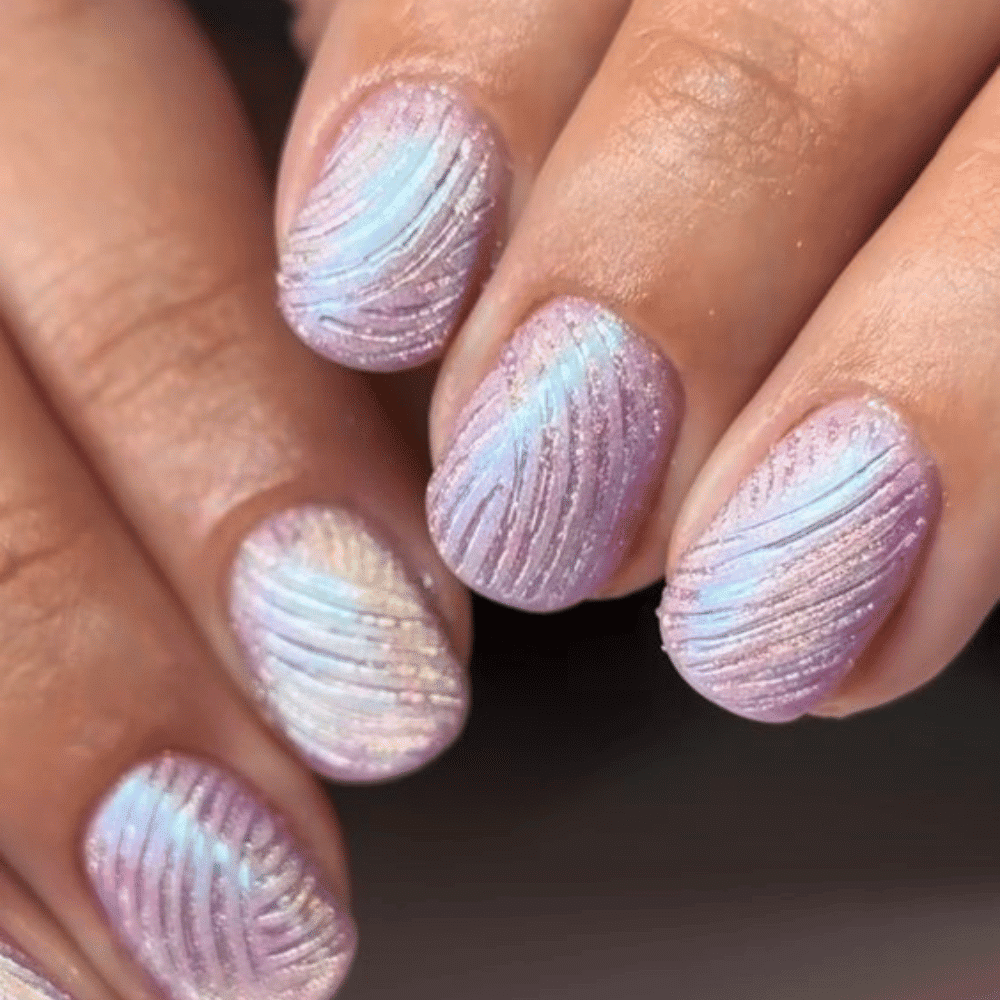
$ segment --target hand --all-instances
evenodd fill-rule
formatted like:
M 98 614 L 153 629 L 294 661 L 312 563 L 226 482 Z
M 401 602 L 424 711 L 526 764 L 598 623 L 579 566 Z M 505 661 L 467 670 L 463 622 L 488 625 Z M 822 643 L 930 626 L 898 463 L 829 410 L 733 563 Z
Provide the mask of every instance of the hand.
M 465 714 L 467 693 L 461 665 L 469 643 L 465 596 L 433 553 L 419 499 L 426 473 L 381 411 L 366 380 L 316 359 L 290 335 L 276 310 L 268 203 L 251 139 L 212 51 L 180 9 L 168 3 L 7 1 L 0 5 L 0 144 L 0 645 L 5 649 L 0 675 L 0 857 L 0 994 L 21 997 L 50 996 L 53 981 L 77 998 L 323 998 L 332 994 L 347 971 L 354 945 L 344 856 L 335 821 L 305 763 L 342 780 L 376 780 L 418 767 L 453 738 Z M 301 609 L 323 609 L 321 630 L 303 628 Z
M 841 715 L 884 703 L 932 678 L 966 642 L 1000 593 L 997 458 L 996 236 L 1000 78 L 988 81 L 1000 43 L 1000 9 L 986 0 L 957 3 L 669 2 L 662 0 L 381 0 L 302 0 L 298 36 L 313 59 L 283 161 L 277 213 L 284 313 L 307 344 L 344 365 L 385 370 L 443 356 L 429 417 L 436 469 L 427 495 L 430 530 L 445 562 L 469 587 L 509 605 L 541 612 L 630 591 L 667 574 L 661 621 L 666 650 L 695 688 L 732 711 L 760 720 L 782 721 L 810 712 Z

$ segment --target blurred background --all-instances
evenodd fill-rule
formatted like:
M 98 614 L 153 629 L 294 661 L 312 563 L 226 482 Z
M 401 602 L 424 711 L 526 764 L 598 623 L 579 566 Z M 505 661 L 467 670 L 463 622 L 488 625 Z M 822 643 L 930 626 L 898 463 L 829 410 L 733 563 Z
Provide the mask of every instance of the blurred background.
M 654 612 L 659 593 L 652 589 L 630 599 L 540 619 L 477 602 L 473 716 L 462 742 L 419 776 L 381 788 L 331 788 L 351 851 L 362 948 L 341 1000 L 609 1000 L 738 999 L 795 1000 L 997 1000 L 1000 991 L 1000 615 L 990 619 L 964 654 L 935 684 L 891 708 L 846 722 L 811 721 L 773 728 L 730 717 L 696 697 L 677 677 L 661 652 Z M 277 0 L 203 0 L 193 5 L 230 65 L 273 171 L 301 72 L 287 41 L 288 12 Z

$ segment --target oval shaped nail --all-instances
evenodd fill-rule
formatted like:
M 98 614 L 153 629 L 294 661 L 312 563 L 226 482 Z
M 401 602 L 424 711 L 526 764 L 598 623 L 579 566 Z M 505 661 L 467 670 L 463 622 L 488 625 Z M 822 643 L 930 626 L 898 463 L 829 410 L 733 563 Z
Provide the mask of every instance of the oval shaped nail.
M 487 376 L 461 414 L 453 440 L 431 479 L 426 500 L 431 534 L 446 564 L 471 588 L 499 602 L 534 612 L 565 608 L 594 595 L 619 566 L 661 480 L 683 406 L 675 369 L 652 345 L 609 310 L 581 298 L 556 299 L 530 317 L 507 344 L 495 369 Z
M 870 399 L 847 399 L 819 409 L 778 442 L 738 488 L 701 537 L 680 558 L 664 592 L 659 614 L 665 649 L 684 678 L 703 695 L 732 712 L 755 720 L 776 722 L 794 719 L 816 707 L 842 680 L 893 609 L 907 585 L 941 505 L 937 470 L 903 420 L 882 402 Z
M 464 670 L 425 594 L 398 557 L 358 515 L 341 509 L 311 505 L 281 513 L 257 528 L 241 545 L 234 564 L 231 587 L 231 614 L 258 696 L 272 720 L 316 770 L 339 781 L 380 781 L 409 772 L 433 759 L 457 737 L 464 723 L 469 697 Z
M 335 994 L 351 963 L 355 939 L 351 919 L 330 893 L 318 871 L 288 831 L 285 823 L 236 778 L 213 765 L 177 754 L 169 754 L 131 770 L 99 806 L 89 826 L 84 845 L 87 873 L 113 929 L 170 1000 L 323 1000 Z
M 282 246 L 278 281 L 282 308 L 290 325 L 311 348 L 342 365 L 374 372 L 411 368 L 438 356 L 468 305 L 477 277 L 484 277 L 497 247 L 498 214 L 508 182 L 507 158 L 494 127 L 462 97 L 445 86 L 397 82 L 369 96 L 343 127 Z

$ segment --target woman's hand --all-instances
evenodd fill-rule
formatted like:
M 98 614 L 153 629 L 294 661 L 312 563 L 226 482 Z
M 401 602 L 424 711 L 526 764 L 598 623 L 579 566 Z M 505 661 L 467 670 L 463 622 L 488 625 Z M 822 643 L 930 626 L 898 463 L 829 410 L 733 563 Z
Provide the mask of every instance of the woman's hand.
M 366 380 L 315 358 L 290 335 L 276 310 L 268 203 L 250 137 L 213 53 L 182 11 L 171 3 L 5 0 L 0 6 L 0 563 L 0 856 L 0 933 L 14 943 L 0 950 L 0 994 L 31 998 L 49 991 L 40 973 L 81 1000 L 104 998 L 326 998 L 345 976 L 354 946 L 343 851 L 325 797 L 305 765 L 342 780 L 368 781 L 400 774 L 425 762 L 456 736 L 468 699 L 461 665 L 469 644 L 466 597 L 433 553 L 420 500 L 425 475 L 376 404 Z
M 446 564 L 469 586 L 505 604 L 541 612 L 627 592 L 667 574 L 661 621 L 666 650 L 689 682 L 720 705 L 758 720 L 786 720 L 808 712 L 843 714 L 885 703 L 930 679 L 963 646 L 1000 594 L 997 293 L 1000 286 L 1000 78 L 988 79 L 1000 56 L 1000 8 L 991 0 L 937 3 L 794 0 L 300 0 L 299 38 L 313 59 L 285 153 L 276 215 L 284 313 L 306 343 L 343 364 L 378 370 L 444 357 L 429 415 L 435 468 L 426 500 L 431 533 Z M 501 241 L 505 244 L 492 278 L 483 279 Z

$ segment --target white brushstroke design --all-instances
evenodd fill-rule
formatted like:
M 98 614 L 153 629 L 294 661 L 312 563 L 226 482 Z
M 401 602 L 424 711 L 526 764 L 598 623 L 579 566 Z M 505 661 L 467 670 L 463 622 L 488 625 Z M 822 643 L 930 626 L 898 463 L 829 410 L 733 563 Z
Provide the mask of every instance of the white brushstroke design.
M 413 367 L 439 354 L 463 311 L 474 275 L 490 262 L 497 205 L 506 182 L 506 166 L 494 129 L 457 95 L 442 87 L 395 84 L 371 96 L 345 125 L 297 219 L 282 252 L 279 280 L 283 310 L 291 326 L 312 348 L 343 365 L 383 372 Z
M 530 318 L 508 344 L 497 367 L 484 380 L 459 418 L 458 432 L 429 484 L 427 507 L 432 536 L 445 562 L 468 586 L 500 602 L 533 611 L 552 611 L 584 600 L 617 569 L 665 464 L 680 413 L 680 398 L 673 370 L 665 358 L 610 311 L 583 299 L 565 298 L 554 301 Z
M 361 517 L 341 509 L 309 506 L 282 513 L 261 526 L 242 545 L 234 568 L 231 605 L 234 622 L 254 675 L 256 690 L 275 722 L 311 764 L 327 776 L 346 781 L 370 781 L 396 776 L 427 763 L 456 737 L 464 720 L 468 697 L 462 665 L 455 656 L 436 614 L 400 559 L 375 536 Z
M 85 850 L 88 875 L 114 927 L 130 950 L 172 1000 L 325 1000 L 333 995 L 346 973 L 353 953 L 354 930 L 280 820 L 231 775 L 205 763 L 170 753 L 129 773 L 99 808 L 89 828 Z
M 682 556 L 666 588 L 660 612 L 665 648 L 682 675 L 700 692 L 735 713 L 766 721 L 781 721 L 803 715 L 841 680 L 888 615 L 907 583 L 937 509 L 939 493 L 935 468 L 900 420 L 887 407 L 874 401 L 847 400 L 821 409 L 779 442 L 743 483 L 698 541 Z

